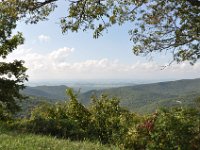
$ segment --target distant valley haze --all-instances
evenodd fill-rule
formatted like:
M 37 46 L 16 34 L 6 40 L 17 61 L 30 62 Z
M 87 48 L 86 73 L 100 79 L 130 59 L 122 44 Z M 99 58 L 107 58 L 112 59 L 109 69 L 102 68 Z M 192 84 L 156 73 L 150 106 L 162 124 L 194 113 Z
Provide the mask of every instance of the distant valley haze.
M 30 79 L 26 82 L 25 83 L 26 86 L 32 86 L 30 87 L 46 85 L 47 86 L 57 86 L 61 85 L 72 86 L 78 86 L 91 85 L 108 86 L 124 86 L 129 85 L 144 84 L 161 82 L 172 81 L 190 79 L 198 79 L 196 78 L 179 78 L 173 77 L 175 78 L 170 78 L 146 79 L 130 79 L 132 78 L 128 79 L 124 78 L 125 79 L 74 79 L 62 80 L 58 79 L 46 80 L 47 79 L 34 80 Z

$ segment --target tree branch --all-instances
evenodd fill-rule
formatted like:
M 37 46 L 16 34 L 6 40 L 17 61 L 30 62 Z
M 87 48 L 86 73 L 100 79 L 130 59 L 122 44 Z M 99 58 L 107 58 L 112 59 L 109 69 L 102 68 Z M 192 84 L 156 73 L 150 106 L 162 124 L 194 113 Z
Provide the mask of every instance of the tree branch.
M 36 7 L 32 8 L 34 9 L 37 9 L 51 3 L 58 1 L 59 0 L 46 0 L 43 2 L 36 2 Z
M 198 0 L 186 0 L 193 6 L 195 6 L 200 7 L 200 1 Z

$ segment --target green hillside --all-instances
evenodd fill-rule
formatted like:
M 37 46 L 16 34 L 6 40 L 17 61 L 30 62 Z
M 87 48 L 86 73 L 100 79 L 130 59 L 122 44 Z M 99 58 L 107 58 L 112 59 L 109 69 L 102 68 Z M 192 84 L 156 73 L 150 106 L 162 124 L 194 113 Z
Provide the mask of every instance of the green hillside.
M 129 109 L 130 110 L 143 113 L 150 112 L 154 111 L 156 108 L 160 107 L 183 106 L 194 106 L 194 99 L 200 96 L 200 79 L 186 79 L 184 80 L 172 81 L 166 82 L 162 82 L 149 84 L 145 84 L 130 86 L 121 87 L 113 88 L 109 88 L 102 90 L 92 90 L 88 92 L 82 93 L 79 94 L 79 99 L 84 105 L 88 105 L 90 103 L 90 99 L 93 94 L 98 96 L 103 93 L 120 98 L 121 101 L 121 105 Z M 66 92 L 67 86 L 39 86 L 37 87 L 27 87 L 22 93 L 26 95 L 31 95 L 37 101 L 43 99 L 47 99 L 47 101 L 55 102 L 59 100 L 67 100 Z M 28 103 L 25 105 L 29 105 L 29 101 Z
M 42 103 L 46 103 L 46 102 L 50 103 L 54 104 L 53 103 L 59 102 L 62 100 L 54 99 L 49 99 L 44 97 L 36 96 L 28 96 L 26 99 L 19 102 L 19 105 L 21 109 L 19 112 L 17 112 L 16 116 L 20 117 L 20 118 L 28 115 L 29 117 L 31 110 L 32 110 L 36 107 L 42 104 Z
M 66 90 L 68 87 L 64 85 L 60 85 L 62 86 L 41 86 L 31 87 L 27 87 L 22 91 L 21 92 L 21 93 L 29 96 L 33 96 L 42 97 L 50 99 L 57 99 L 62 100 L 66 99 Z
M 182 80 L 166 82 L 162 82 L 150 84 L 145 84 L 141 85 L 131 86 L 117 88 L 113 88 L 102 90 L 95 90 L 85 93 L 80 96 L 81 100 L 81 102 L 85 104 L 89 104 L 91 95 L 97 95 L 97 96 L 103 93 L 113 96 L 119 97 L 121 101 L 121 105 L 128 108 L 130 110 L 140 112 L 150 112 L 154 110 L 158 107 L 166 107 L 180 105 L 186 106 L 190 105 L 190 106 L 194 105 L 194 99 L 195 99 L 200 96 L 200 79 L 193 79 L 189 80 Z

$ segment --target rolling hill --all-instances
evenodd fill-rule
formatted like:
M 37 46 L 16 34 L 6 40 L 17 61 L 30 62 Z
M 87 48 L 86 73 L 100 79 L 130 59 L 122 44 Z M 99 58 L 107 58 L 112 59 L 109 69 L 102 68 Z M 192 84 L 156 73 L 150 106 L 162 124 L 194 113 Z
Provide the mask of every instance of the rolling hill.
M 29 96 L 43 97 L 49 99 L 57 99 L 62 100 L 66 99 L 66 90 L 68 87 L 64 85 L 59 85 L 61 86 L 41 86 L 31 87 L 27 87 L 22 91 L 20 92 L 23 94 Z
M 83 104 L 88 105 L 90 102 L 90 98 L 93 94 L 98 96 L 103 93 L 120 98 L 121 102 L 121 105 L 133 111 L 141 112 L 141 113 L 154 111 L 157 107 L 168 107 L 180 105 L 183 106 L 195 106 L 194 100 L 200 96 L 200 79 L 185 79 L 183 80 L 172 81 L 166 82 L 162 82 L 149 84 L 145 84 L 130 86 L 111 88 L 100 90 L 93 90 L 83 93 L 79 93 L 79 99 Z M 37 97 L 43 97 L 47 99 L 62 100 L 66 100 L 67 98 L 65 93 L 67 86 L 39 86 L 37 87 L 27 87 L 22 93 L 26 95 L 29 95 Z
M 159 107 L 165 107 L 181 105 L 184 106 L 193 106 L 194 104 L 194 100 L 198 97 L 200 96 L 200 79 L 189 79 L 185 80 L 182 80 L 166 82 L 162 82 L 150 84 L 145 84 L 133 86 L 129 86 L 116 88 L 112 88 L 103 90 L 95 90 L 87 92 L 81 95 L 81 102 L 85 104 L 89 104 L 91 95 L 95 95 L 99 96 L 102 92 L 103 93 L 113 96 L 119 97 L 121 101 L 121 105 L 131 110 L 139 112 L 150 112 L 154 110 Z

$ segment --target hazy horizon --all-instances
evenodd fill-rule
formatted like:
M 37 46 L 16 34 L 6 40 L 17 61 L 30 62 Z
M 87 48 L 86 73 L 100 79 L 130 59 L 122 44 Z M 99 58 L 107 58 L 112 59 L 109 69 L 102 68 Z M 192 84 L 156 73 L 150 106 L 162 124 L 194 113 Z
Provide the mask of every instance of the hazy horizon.
M 31 87 L 38 86 L 50 86 L 71 85 L 77 86 L 80 85 L 100 85 L 105 86 L 113 84 L 114 85 L 122 85 L 139 84 L 147 84 L 160 82 L 164 82 L 180 80 L 194 79 L 198 79 L 196 78 L 182 78 L 178 79 L 176 78 L 172 79 L 168 78 L 166 79 L 159 79 L 155 80 L 139 79 L 81 79 L 63 80 L 39 80 L 29 81 L 25 83 L 27 87 L 28 86 L 33 86 Z

